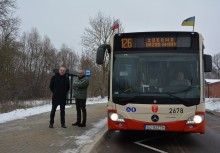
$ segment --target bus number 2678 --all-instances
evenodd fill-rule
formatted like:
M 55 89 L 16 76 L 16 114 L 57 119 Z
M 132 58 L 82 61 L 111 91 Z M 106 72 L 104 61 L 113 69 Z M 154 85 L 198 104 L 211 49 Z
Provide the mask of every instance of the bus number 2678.
M 178 113 L 183 113 L 183 108 L 169 108 L 169 113 L 173 113 L 171 114 Z

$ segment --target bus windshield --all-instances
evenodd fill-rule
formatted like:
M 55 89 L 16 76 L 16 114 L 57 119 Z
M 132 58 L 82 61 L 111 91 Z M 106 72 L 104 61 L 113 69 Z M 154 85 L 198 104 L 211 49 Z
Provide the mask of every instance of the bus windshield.
M 130 52 L 128 53 L 118 54 L 114 54 L 113 73 L 113 88 L 112 92 L 113 98 L 113 102 L 118 104 L 137 103 L 151 104 L 151 103 L 164 104 L 181 104 L 189 106 L 195 105 L 199 103 L 200 93 L 199 53 L 159 53 L 138 53 Z

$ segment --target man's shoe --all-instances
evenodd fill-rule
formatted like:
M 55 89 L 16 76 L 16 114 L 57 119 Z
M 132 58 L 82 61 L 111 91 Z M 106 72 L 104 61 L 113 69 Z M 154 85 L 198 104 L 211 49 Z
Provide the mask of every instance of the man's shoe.
M 51 125 L 50 123 L 49 128 L 54 128 L 52 124 Z
M 86 127 L 86 124 L 79 124 L 78 127 Z
M 61 125 L 62 128 L 68 128 L 64 125 Z
M 76 122 L 76 123 L 71 124 L 74 126 L 80 125 L 79 124 L 81 123 Z

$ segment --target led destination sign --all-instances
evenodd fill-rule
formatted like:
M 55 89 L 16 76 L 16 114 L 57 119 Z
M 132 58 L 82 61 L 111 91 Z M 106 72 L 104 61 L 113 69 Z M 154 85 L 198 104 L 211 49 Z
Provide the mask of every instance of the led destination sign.
M 121 39 L 121 49 L 138 48 L 165 48 L 182 47 L 190 47 L 191 45 L 191 38 L 189 37 L 133 37 L 135 38 L 128 37 L 124 37 L 122 38 Z
M 175 47 L 177 46 L 177 42 L 175 37 L 149 37 L 145 38 L 122 38 L 121 41 L 121 47 L 122 49 L 131 48 L 144 48 L 144 47 L 148 48 L 167 47 Z
M 154 50 L 156 51 L 160 51 L 161 49 L 170 50 L 187 50 L 193 52 L 196 50 L 198 51 L 199 44 L 198 41 L 199 35 L 198 33 L 186 32 L 144 32 L 142 33 L 120 33 L 115 35 L 114 38 L 114 50 L 117 51 L 145 51 L 143 50 L 150 51 Z
M 146 47 L 176 47 L 177 44 L 176 39 L 177 38 L 171 37 L 155 37 L 151 38 L 146 38 Z

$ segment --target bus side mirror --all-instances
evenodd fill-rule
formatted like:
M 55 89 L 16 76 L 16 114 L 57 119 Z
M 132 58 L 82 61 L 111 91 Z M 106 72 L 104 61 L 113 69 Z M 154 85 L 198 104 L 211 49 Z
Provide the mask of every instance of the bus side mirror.
M 111 49 L 110 45 L 106 44 L 103 44 L 99 46 L 97 50 L 96 59 L 96 63 L 100 65 L 104 64 L 103 63 L 106 50 L 108 50 L 108 53 L 110 53 Z
M 204 54 L 203 59 L 204 57 L 204 72 L 211 72 L 212 70 L 212 57 L 213 56 L 209 55 Z

